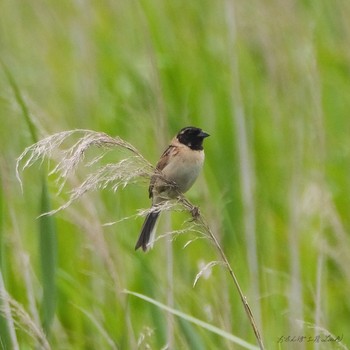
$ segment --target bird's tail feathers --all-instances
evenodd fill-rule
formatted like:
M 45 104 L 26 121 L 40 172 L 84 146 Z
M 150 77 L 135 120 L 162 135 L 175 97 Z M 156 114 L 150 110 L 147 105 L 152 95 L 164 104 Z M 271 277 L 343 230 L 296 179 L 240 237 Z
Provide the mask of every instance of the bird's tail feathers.
M 137 242 L 135 246 L 135 250 L 136 250 L 141 247 L 142 247 L 143 251 L 147 251 L 149 244 L 150 239 L 155 229 L 155 225 L 157 220 L 160 213 L 159 211 L 154 211 L 149 213 L 146 217 L 143 225 L 141 231 L 140 235 Z

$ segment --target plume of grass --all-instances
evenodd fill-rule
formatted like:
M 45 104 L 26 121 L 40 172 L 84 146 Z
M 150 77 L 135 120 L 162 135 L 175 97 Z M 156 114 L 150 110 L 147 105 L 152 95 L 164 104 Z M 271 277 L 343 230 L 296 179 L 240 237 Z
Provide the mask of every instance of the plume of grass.
M 1 334 L 0 338 L 2 346 L 10 346 L 11 343 L 11 348 L 15 350 L 19 350 L 19 345 L 17 339 L 14 323 L 10 306 L 9 301 L 7 297 L 7 292 L 4 285 L 3 276 L 0 268 L 0 305 L 1 327 Z
M 16 327 L 22 330 L 33 339 L 38 347 L 42 349 L 47 350 L 51 349 L 44 332 L 36 323 L 25 310 L 21 304 L 19 303 L 8 294 L 3 284 L 2 275 L 0 271 L 0 295 L 1 307 L 0 312 L 5 315 L 10 330 L 11 338 L 13 349 L 19 349 L 19 346 L 17 340 L 15 328 Z
M 203 275 L 209 270 L 213 267 L 217 265 L 221 265 L 224 264 L 220 261 L 211 261 L 202 268 L 196 276 L 193 285 L 193 287 L 195 287 L 198 281 L 202 275 Z
M 21 184 L 20 172 L 31 166 L 38 160 L 50 159 L 54 158 L 53 153 L 61 148 L 62 144 L 74 134 L 80 134 L 82 135 L 76 143 L 68 149 L 63 151 L 58 156 L 60 160 L 53 170 L 48 175 L 58 174 L 57 182 L 59 185 L 59 192 L 61 192 L 68 178 L 77 168 L 79 164 L 83 161 L 87 150 L 92 147 L 97 147 L 102 150 L 101 154 L 95 157 L 86 165 L 91 166 L 103 158 L 110 149 L 117 148 L 129 151 L 133 155 L 123 159 L 116 164 L 107 164 L 89 175 L 82 184 L 71 191 L 68 201 L 58 208 L 50 211 L 44 214 L 53 214 L 63 209 L 65 209 L 87 192 L 95 190 L 102 189 L 112 186 L 113 191 L 117 191 L 119 187 L 124 187 L 140 177 L 149 177 L 153 169 L 139 151 L 130 144 L 118 137 L 113 138 L 104 133 L 100 133 L 87 130 L 72 130 L 54 134 L 26 148 L 17 160 L 16 171 L 17 177 Z
M 113 138 L 105 134 L 87 130 L 75 130 L 58 133 L 48 137 L 29 147 L 21 154 L 17 161 L 17 175 L 19 179 L 20 164 L 25 161 L 22 169 L 29 167 L 36 161 L 40 159 L 49 158 L 56 147 L 61 146 L 64 141 L 75 133 L 83 133 L 82 137 L 70 148 L 62 152 L 62 157 L 57 165 L 51 173 L 58 173 L 58 178 L 60 182 L 65 183 L 69 175 L 76 169 L 78 165 L 84 158 L 86 152 L 90 147 L 95 146 L 102 148 L 101 154 L 95 157 L 88 165 L 101 159 L 111 147 L 129 151 L 131 156 L 124 158 L 116 164 L 107 164 L 88 176 L 86 180 L 79 186 L 73 190 L 67 202 L 55 210 L 49 211 L 45 214 L 53 214 L 60 210 L 67 208 L 71 203 L 79 198 L 85 193 L 89 191 L 107 188 L 117 191 L 119 187 L 124 187 L 131 183 L 137 182 L 154 174 L 155 170 L 135 147 L 118 137 Z M 219 253 L 222 262 L 215 262 L 209 263 L 208 268 L 214 265 L 221 263 L 227 268 L 236 288 L 259 345 L 260 349 L 264 349 L 263 342 L 258 329 L 251 309 L 245 296 L 242 291 L 237 278 L 219 242 L 213 233 L 205 219 L 201 214 L 198 208 L 188 201 L 180 192 L 177 201 L 165 201 L 156 208 L 152 208 L 146 211 L 141 211 L 138 215 L 144 215 L 153 210 L 185 210 L 191 213 L 197 230 L 211 241 Z M 195 284 L 203 273 L 203 271 L 196 276 Z M 160 172 L 156 175 L 166 181 Z M 168 183 L 170 186 L 175 184 Z

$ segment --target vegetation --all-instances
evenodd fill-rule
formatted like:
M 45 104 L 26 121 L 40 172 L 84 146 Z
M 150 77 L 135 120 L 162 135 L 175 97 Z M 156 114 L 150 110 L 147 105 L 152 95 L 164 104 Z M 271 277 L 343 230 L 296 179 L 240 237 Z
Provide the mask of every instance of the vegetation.
M 350 4 L 346 0 L 262 1 L 95 1 L 91 2 L 53 1 L 20 2 L 15 0 L 1 2 L 0 59 L 0 145 L 0 349 L 257 349 L 259 345 L 236 288 L 218 250 L 194 222 L 190 213 L 176 206 L 162 216 L 157 231 L 160 238 L 149 253 L 133 250 L 149 203 L 147 185 L 150 168 L 135 180 L 139 164 L 130 170 L 127 183 L 110 182 L 92 188 L 68 207 L 49 216 L 39 215 L 64 205 L 89 175 L 110 164 L 117 165 L 131 150 L 111 147 L 105 153 L 98 145 L 87 149 L 75 172 L 68 173 L 65 181 L 52 171 L 69 153 L 61 153 L 79 141 L 75 133 L 53 146 L 48 160 L 39 160 L 23 171 L 28 156 L 21 161 L 19 168 L 22 184 L 16 179 L 16 161 L 27 147 L 61 131 L 78 129 L 92 130 L 134 147 L 148 163 L 154 164 L 173 135 L 184 126 L 195 124 L 212 135 L 205 142 L 206 160 L 203 173 L 187 196 L 200 212 L 231 266 L 255 318 L 266 349 L 345 349 L 349 347 L 350 291 L 350 218 L 349 141 Z

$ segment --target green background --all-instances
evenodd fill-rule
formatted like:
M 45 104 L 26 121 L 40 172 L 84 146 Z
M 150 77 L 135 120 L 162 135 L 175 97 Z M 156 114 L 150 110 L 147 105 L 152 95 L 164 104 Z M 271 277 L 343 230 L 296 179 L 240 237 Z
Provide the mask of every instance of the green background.
M 193 281 L 201 268 L 219 257 L 208 240 L 197 240 L 184 249 L 186 242 L 196 236 L 188 232 L 175 239 L 171 251 L 162 238 L 148 254 L 133 250 L 143 218 L 125 220 L 111 226 L 101 225 L 134 215 L 139 208 L 148 208 L 147 184 L 143 182 L 118 191 L 105 190 L 88 194 L 69 208 L 51 217 L 36 219 L 40 213 L 59 206 L 67 197 L 67 191 L 83 180 L 84 170 L 68 183 L 64 191 L 58 195 L 54 176 L 47 176 L 47 165 L 33 167 L 23 173 L 23 194 L 15 177 L 15 160 L 27 146 L 48 135 L 76 128 L 100 131 L 119 136 L 131 143 L 154 165 L 173 135 L 184 126 L 195 124 L 212 135 L 205 142 L 206 159 L 203 173 L 187 196 L 198 206 L 221 243 L 253 311 L 267 349 L 327 349 L 346 348 L 350 343 L 350 245 L 348 232 L 350 227 L 350 142 L 350 4 L 349 0 L 193 1 L 148 0 L 114 1 L 36 1 L 2 0 L 0 4 L 0 121 L 1 159 L 0 226 L 2 318 L 0 322 L 1 348 L 104 349 L 162 349 L 168 342 L 173 349 L 239 349 L 237 345 L 133 296 L 122 293 L 126 289 L 143 294 L 255 344 L 255 338 L 235 288 L 226 270 L 217 266 L 193 288 Z M 281 337 L 296 336 L 312 337 L 329 333 L 343 337 L 342 342 L 277 342 Z M 189 216 L 182 212 L 162 217 L 157 233 L 163 233 L 167 228 L 180 229 Z M 108 160 L 118 159 L 117 151 Z

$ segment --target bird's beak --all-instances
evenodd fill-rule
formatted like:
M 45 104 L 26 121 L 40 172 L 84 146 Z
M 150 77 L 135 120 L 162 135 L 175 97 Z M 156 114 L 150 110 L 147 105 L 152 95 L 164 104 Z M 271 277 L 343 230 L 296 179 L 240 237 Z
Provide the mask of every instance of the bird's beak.
M 211 136 L 209 134 L 203 131 L 201 131 L 201 132 L 198 136 L 204 139 L 205 138 Z

